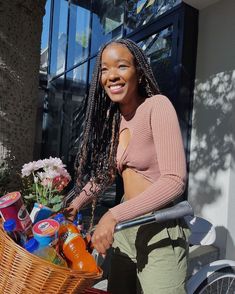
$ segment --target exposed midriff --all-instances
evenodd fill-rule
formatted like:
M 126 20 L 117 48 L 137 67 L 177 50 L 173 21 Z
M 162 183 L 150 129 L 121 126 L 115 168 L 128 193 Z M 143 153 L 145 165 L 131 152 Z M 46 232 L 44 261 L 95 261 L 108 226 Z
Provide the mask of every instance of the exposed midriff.
M 152 184 L 150 180 L 146 179 L 144 176 L 139 173 L 135 171 L 130 168 L 125 168 L 122 173 L 123 182 L 124 186 L 125 195 L 124 196 L 125 201 L 133 198 L 143 192 Z

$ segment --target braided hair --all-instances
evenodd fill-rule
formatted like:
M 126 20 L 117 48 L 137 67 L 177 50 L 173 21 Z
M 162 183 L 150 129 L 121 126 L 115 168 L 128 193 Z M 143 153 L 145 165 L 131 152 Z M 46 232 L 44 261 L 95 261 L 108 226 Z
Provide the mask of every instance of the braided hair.
M 75 169 L 77 173 L 75 196 L 80 193 L 86 182 L 90 180 L 99 185 L 101 194 L 114 180 L 116 175 L 116 155 L 119 137 L 120 115 L 118 104 L 111 101 L 102 87 L 100 83 L 101 71 L 101 61 L 103 50 L 108 46 L 112 44 L 120 44 L 127 47 L 134 57 L 136 67 L 139 80 L 139 93 L 141 97 L 147 98 L 160 93 L 157 83 L 147 58 L 142 49 L 134 42 L 128 39 L 121 39 L 109 42 L 101 48 L 97 56 L 90 87 L 89 93 L 86 104 L 85 115 L 84 128 L 79 152 L 76 157 L 75 162 Z M 90 192 L 95 194 L 94 189 L 90 188 Z

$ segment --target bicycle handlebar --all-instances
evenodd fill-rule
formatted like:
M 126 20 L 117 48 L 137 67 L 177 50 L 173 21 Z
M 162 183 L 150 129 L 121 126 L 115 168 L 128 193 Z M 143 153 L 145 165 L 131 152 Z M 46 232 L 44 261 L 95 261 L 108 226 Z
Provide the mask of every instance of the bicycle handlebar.
M 191 206 L 188 202 L 189 201 L 183 201 L 171 207 L 163 209 L 161 209 L 158 211 L 153 212 L 153 214 L 146 216 L 134 219 L 135 220 L 130 220 L 122 222 L 116 225 L 115 230 L 115 232 L 132 227 L 139 225 L 143 225 L 148 224 L 155 222 L 164 222 L 166 221 L 184 217 L 185 216 L 189 215 L 193 216 L 194 214 L 193 210 Z

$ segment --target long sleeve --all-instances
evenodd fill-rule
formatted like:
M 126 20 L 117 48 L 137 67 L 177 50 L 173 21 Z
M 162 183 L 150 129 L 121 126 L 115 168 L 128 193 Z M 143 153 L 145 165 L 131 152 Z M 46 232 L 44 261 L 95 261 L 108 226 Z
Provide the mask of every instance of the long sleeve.
M 157 180 L 143 192 L 133 198 L 118 205 L 110 210 L 114 217 L 119 222 L 137 217 L 144 214 L 158 209 L 164 206 L 182 194 L 185 188 L 186 176 L 186 168 L 185 157 L 181 133 L 177 116 L 174 108 L 169 100 L 164 96 L 158 95 L 154 100 L 150 115 L 150 122 L 152 133 L 160 174 Z
M 96 194 L 100 192 L 101 190 L 99 185 L 90 180 L 84 187 L 81 191 L 79 195 L 72 201 L 72 205 L 78 209 L 79 209 L 84 206 L 91 202 L 95 197 L 93 196 Z

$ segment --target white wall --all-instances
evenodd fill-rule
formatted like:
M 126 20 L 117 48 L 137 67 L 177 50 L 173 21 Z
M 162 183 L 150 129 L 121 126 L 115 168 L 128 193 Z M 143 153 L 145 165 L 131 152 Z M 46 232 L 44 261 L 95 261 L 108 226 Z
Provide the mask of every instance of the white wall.
M 194 206 L 196 213 L 205 217 L 211 221 L 216 225 L 217 235 L 216 243 L 221 249 L 221 257 L 231 258 L 235 260 L 235 150 L 234 146 L 235 140 L 235 0 L 222 0 L 198 12 L 199 14 L 199 28 L 197 62 L 194 100 L 193 125 L 191 143 L 191 149 L 189 183 L 189 200 Z

